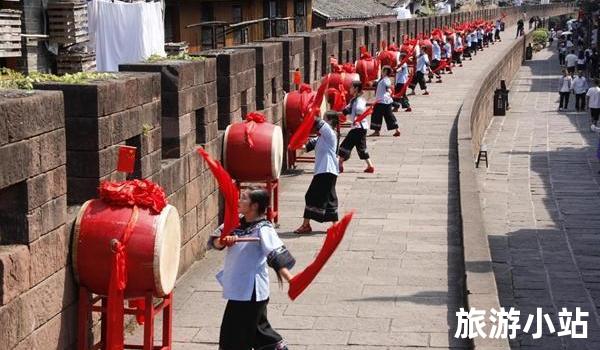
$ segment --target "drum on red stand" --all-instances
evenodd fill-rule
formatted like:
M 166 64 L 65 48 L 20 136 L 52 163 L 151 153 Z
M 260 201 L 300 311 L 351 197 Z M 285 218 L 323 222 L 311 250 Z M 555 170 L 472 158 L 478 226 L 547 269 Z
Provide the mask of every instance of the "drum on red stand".
M 327 88 L 334 88 L 339 90 L 339 86 L 342 85 L 346 92 L 346 98 L 349 102 L 350 93 L 350 89 L 354 81 L 360 81 L 360 75 L 357 73 L 351 73 L 344 72 L 340 73 L 330 73 L 323 79 L 328 79 L 328 84 Z
M 366 59 L 360 59 L 355 62 L 356 72 L 360 75 L 360 79 L 364 86 L 367 86 L 374 81 L 379 79 L 381 77 L 380 73 L 380 61 L 374 58 L 370 58 Z
M 124 292 L 125 298 L 136 298 L 143 297 L 150 291 L 157 297 L 164 297 L 173 291 L 179 267 L 181 236 L 179 214 L 175 207 L 168 205 L 157 215 L 152 214 L 149 209 L 138 208 L 139 214 L 132 233 L 128 241 L 125 245 L 127 273 L 127 284 Z M 113 256 L 113 242 L 120 239 L 131 217 L 133 208 L 112 206 L 99 199 L 93 199 L 84 203 L 76 218 L 72 247 L 73 257 L 72 257 L 75 276 L 79 283 L 93 293 L 106 296 L 108 292 Z
M 282 166 L 284 148 L 283 147 L 283 136 L 281 127 L 267 122 L 260 123 L 250 122 L 242 122 L 229 125 L 225 131 L 223 147 L 223 164 L 233 179 L 239 182 L 259 182 L 276 180 L 280 177 Z M 254 124 L 252 127 L 248 124 Z

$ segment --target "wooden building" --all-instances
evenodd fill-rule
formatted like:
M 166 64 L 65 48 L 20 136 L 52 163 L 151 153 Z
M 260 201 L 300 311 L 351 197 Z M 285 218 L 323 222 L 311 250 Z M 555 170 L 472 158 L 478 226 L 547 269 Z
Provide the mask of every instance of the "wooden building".
M 190 52 L 195 53 L 203 50 L 235 45 L 296 32 L 309 31 L 312 27 L 312 0 L 247 0 L 229 1 L 179 0 L 166 0 L 165 29 L 165 41 L 170 42 L 186 41 L 189 45 Z

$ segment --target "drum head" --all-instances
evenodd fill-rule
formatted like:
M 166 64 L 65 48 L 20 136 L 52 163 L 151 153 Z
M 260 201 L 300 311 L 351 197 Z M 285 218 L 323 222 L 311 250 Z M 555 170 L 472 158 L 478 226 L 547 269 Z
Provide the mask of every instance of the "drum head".
M 159 218 L 156 222 L 157 225 L 154 252 L 154 265 L 153 267 L 156 292 L 158 296 L 164 296 L 171 293 L 175 285 L 179 268 L 181 239 L 181 229 L 179 215 L 177 209 L 171 205 L 167 205 L 162 211 Z
M 276 179 L 280 178 L 283 161 L 283 154 L 284 150 L 283 141 L 283 136 L 281 127 L 275 125 L 273 130 L 272 139 L 271 162 L 273 178 Z

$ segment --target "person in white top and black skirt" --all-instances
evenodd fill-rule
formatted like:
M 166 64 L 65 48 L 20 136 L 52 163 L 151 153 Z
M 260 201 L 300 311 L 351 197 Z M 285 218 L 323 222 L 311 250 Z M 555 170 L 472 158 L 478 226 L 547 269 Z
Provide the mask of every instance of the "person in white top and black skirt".
M 223 250 L 227 247 L 223 268 L 216 276 L 223 289 L 223 297 L 228 300 L 220 329 L 219 350 L 250 350 L 254 349 L 275 350 L 288 350 L 287 346 L 281 335 L 272 328 L 267 317 L 267 307 L 270 295 L 268 266 L 273 268 L 281 284 L 284 279 L 289 282 L 293 277 L 289 270 L 294 266 L 295 260 L 286 248 L 271 223 L 266 217 L 266 211 L 270 201 L 269 193 L 263 188 L 255 187 L 243 191 L 239 199 L 240 226 L 225 238 L 221 238 L 222 226 L 209 237 L 208 245 L 209 249 Z M 253 238 L 258 240 L 253 242 L 237 241 L 241 238 Z
M 374 173 L 374 167 L 367 150 L 366 136 L 368 127 L 369 127 L 367 117 L 355 124 L 355 119 L 360 116 L 366 111 L 367 107 L 365 98 L 363 97 L 362 84 L 360 81 L 353 81 L 350 92 L 353 97 L 348 106 L 347 105 L 342 114 L 350 116 L 351 128 L 341 144 L 338 151 L 339 159 L 339 171 L 343 173 L 343 163 L 349 159 L 353 148 L 356 148 L 358 155 L 361 160 L 365 160 L 367 167 L 364 171 L 366 173 Z
M 309 140 L 305 146 L 306 151 L 311 152 L 314 148 L 315 154 L 314 176 L 305 196 L 305 207 L 303 217 L 303 224 L 293 232 L 299 234 L 303 234 L 312 232 L 312 228 L 310 225 L 310 220 L 314 220 L 321 223 L 326 222 L 338 222 L 338 201 L 336 191 L 336 186 L 337 178 L 339 174 L 337 154 L 337 134 L 335 130 L 337 120 L 337 111 L 332 114 L 327 113 L 325 116 L 326 120 L 320 119 L 315 120 L 314 126 L 314 130 L 319 136 Z

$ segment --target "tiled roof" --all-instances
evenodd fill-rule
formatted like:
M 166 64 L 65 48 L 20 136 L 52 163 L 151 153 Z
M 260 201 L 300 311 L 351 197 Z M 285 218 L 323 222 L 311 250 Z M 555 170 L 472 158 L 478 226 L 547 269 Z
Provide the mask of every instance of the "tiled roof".
M 396 14 L 392 9 L 373 0 L 313 0 L 313 11 L 325 18 L 331 20 L 369 19 L 370 18 L 385 16 L 395 16 Z

